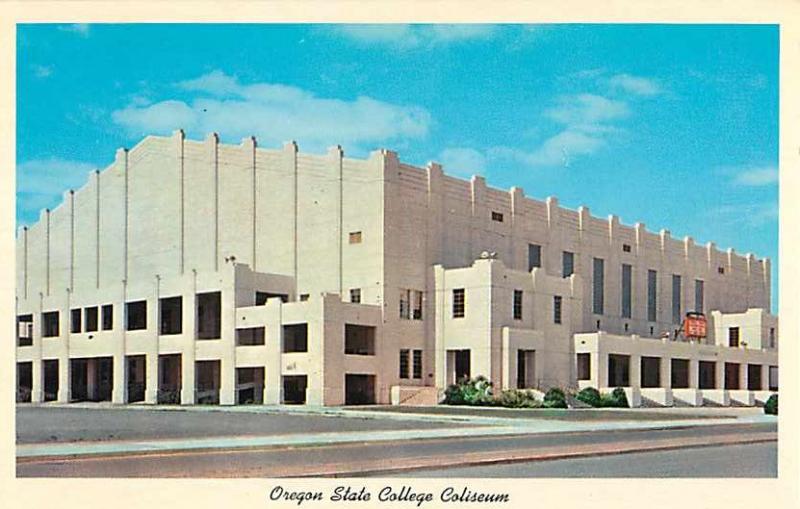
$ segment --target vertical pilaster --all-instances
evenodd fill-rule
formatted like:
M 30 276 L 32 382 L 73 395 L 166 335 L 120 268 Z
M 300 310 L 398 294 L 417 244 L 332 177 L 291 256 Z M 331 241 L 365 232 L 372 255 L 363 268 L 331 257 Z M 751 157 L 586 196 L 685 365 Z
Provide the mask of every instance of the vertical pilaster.
M 298 149 L 296 142 L 292 141 L 284 144 L 283 151 L 284 164 L 289 166 L 293 179 L 293 185 L 292 199 L 293 213 L 292 236 L 293 242 L 292 249 L 293 271 L 292 275 L 294 279 L 295 288 L 294 289 L 294 295 L 298 295 L 298 224 L 299 204 L 298 200 L 299 196 L 297 155 Z
M 661 357 L 659 365 L 660 373 L 659 377 L 660 379 L 660 387 L 670 389 L 672 384 L 671 375 L 671 365 L 672 359 L 666 355 Z
M 58 375 L 59 382 L 58 386 L 57 401 L 60 403 L 69 403 L 70 399 L 71 383 L 71 370 L 69 352 L 69 345 L 71 336 L 70 331 L 70 312 L 72 305 L 71 298 L 73 291 L 72 289 L 66 289 L 64 302 L 66 302 L 64 308 L 66 311 L 62 313 L 65 317 L 62 324 L 60 315 L 59 332 L 59 345 L 58 364 L 59 368 Z
M 476 233 L 476 230 L 481 231 L 485 230 L 487 222 L 492 219 L 487 218 L 486 195 L 486 187 L 485 178 L 481 176 L 473 175 L 471 179 L 471 211 L 472 219 L 469 226 L 469 252 L 470 260 L 475 260 L 480 251 L 485 246 L 477 246 L 475 243 L 476 238 L 480 238 L 480 233 Z
M 178 198 L 179 228 L 179 264 L 179 273 L 184 275 L 185 267 L 185 232 L 186 228 L 185 211 L 185 135 L 183 130 L 177 130 L 173 132 L 173 144 L 175 152 L 177 164 L 178 184 L 179 194 Z
M 206 148 L 208 152 L 208 156 L 211 163 L 214 177 L 213 200 L 213 236 L 214 240 L 213 253 L 214 260 L 213 265 L 215 271 L 219 271 L 219 224 L 220 222 L 219 215 L 219 137 L 216 133 L 212 133 L 205 139 Z
M 336 174 L 337 186 L 337 206 L 336 210 L 337 218 L 337 251 L 338 293 L 344 299 L 343 278 L 343 238 L 344 234 L 343 227 L 343 190 L 344 186 L 343 173 L 343 152 L 341 146 L 337 145 L 328 149 L 328 156 Z
M 267 301 L 265 310 L 266 316 L 266 323 L 265 342 L 267 349 L 267 357 L 265 361 L 265 372 L 264 403 L 270 405 L 280 404 L 282 400 L 282 347 L 283 343 L 282 310 L 282 302 L 278 299 L 271 299 Z
M 183 348 L 181 354 L 181 405 L 195 404 L 195 372 L 196 350 L 196 312 L 197 276 L 196 270 L 192 268 L 191 275 L 192 280 L 191 287 L 191 293 L 184 297 L 183 307 L 184 324 L 183 335 L 184 339 Z
M 119 148 L 116 153 L 116 164 L 121 165 L 124 177 L 123 181 L 124 195 L 123 209 L 124 221 L 123 248 L 123 270 L 122 279 L 127 282 L 129 269 L 128 256 L 129 230 L 129 183 L 128 160 L 128 150 L 124 148 Z
M 95 288 L 99 290 L 100 284 L 100 266 L 101 262 L 100 257 L 100 230 L 101 204 L 100 195 L 101 191 L 100 180 L 100 174 L 99 170 L 94 170 L 93 177 L 95 181 L 95 187 L 96 191 L 95 196 L 95 230 L 94 234 L 95 248 Z
M 716 361 L 715 364 L 715 389 L 725 389 L 725 361 Z
M 689 388 L 695 389 L 699 389 L 699 360 L 695 359 L 689 359 Z
M 231 262 L 224 265 L 223 270 L 223 285 L 221 291 L 221 345 L 220 380 L 220 405 L 234 405 L 236 398 L 236 380 L 235 319 L 235 264 Z

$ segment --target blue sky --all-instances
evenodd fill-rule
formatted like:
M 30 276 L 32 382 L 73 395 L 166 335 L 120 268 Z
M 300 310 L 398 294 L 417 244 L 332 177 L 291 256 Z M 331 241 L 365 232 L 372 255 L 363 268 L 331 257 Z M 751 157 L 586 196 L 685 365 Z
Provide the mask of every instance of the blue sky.
M 566 207 L 589 206 L 594 215 L 618 214 L 625 225 L 643 221 L 652 232 L 666 227 L 677 238 L 690 234 L 698 243 L 712 242 L 773 260 L 773 303 L 777 303 L 778 191 L 778 27 L 773 25 L 316 25 L 18 25 L 17 101 L 17 223 L 34 223 L 40 209 L 58 204 L 64 190 L 82 185 L 89 171 L 109 165 L 118 146 L 131 147 L 147 134 L 166 134 L 180 127 L 197 140 L 216 130 L 223 141 L 236 143 L 254 133 L 264 147 L 295 138 L 303 151 L 318 152 L 340 143 L 348 156 L 362 157 L 379 146 L 396 150 L 405 162 L 422 165 L 432 160 L 442 163 L 446 173 L 465 177 L 481 173 L 493 187 L 522 186 L 531 197 L 557 196 Z

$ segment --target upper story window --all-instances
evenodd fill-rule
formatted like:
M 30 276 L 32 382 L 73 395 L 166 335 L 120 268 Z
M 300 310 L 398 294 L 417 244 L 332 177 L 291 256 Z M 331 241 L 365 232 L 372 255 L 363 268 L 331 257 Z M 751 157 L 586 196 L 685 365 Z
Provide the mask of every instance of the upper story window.
M 723 266 L 719 266 L 717 270 L 718 272 L 718 274 L 724 275 L 725 271 L 724 267 Z
M 70 333 L 80 333 L 82 330 L 82 312 L 81 308 L 71 309 L 70 329 Z
M 280 298 L 281 302 L 285 303 L 288 302 L 288 294 L 268 292 L 255 291 L 255 305 L 258 306 L 265 305 L 268 299 L 273 298 Z
M 107 305 L 103 305 L 101 310 L 102 314 L 102 330 L 109 330 L 113 329 L 113 305 L 108 303 Z
M 98 310 L 97 306 L 93 306 L 84 309 L 85 321 L 85 328 L 86 332 L 94 332 L 98 330 Z
M 518 320 L 522 320 L 523 316 L 523 290 L 514 290 L 513 297 L 513 319 Z
M 542 266 L 541 245 L 535 244 L 528 244 L 528 271 L 531 271 L 533 268 Z
M 21 315 L 17 317 L 17 332 L 18 346 L 31 346 L 33 343 L 33 314 L 27 314 L 25 315 Z
M 647 289 L 647 313 L 648 321 L 655 322 L 657 319 L 657 271 L 650 269 L 652 270 L 648 270 Z
M 349 290 L 350 296 L 350 302 L 353 303 L 361 303 L 361 289 L 359 288 L 354 288 Z
M 623 244 L 622 248 L 623 252 L 630 253 L 631 251 L 631 245 L 629 244 Z
M 562 277 L 566 278 L 571 276 L 574 272 L 574 253 L 567 251 L 562 251 Z
M 682 285 L 681 276 L 673 274 L 672 279 L 672 321 L 676 324 L 680 324 L 682 319 L 681 302 L 681 289 Z
M 704 280 L 695 280 L 695 311 L 702 313 L 704 309 Z
M 452 289 L 452 318 L 461 318 L 465 316 L 465 289 L 462 288 L 458 289 Z
M 282 353 L 308 352 L 308 324 L 306 323 L 299 324 L 283 325 L 283 344 Z
M 221 292 L 218 291 L 214 292 L 200 293 L 196 295 L 196 327 L 198 339 L 217 339 L 221 338 Z
M 632 314 L 632 266 L 628 264 L 622 264 L 621 293 L 621 316 L 624 318 L 631 318 Z
M 491 216 L 493 221 L 499 222 L 503 222 L 504 218 L 504 216 L 501 212 L 492 211 Z
M 740 343 L 740 331 L 739 327 L 730 327 L 728 330 L 729 347 L 739 347 Z
M 375 355 L 375 327 L 371 326 L 367 326 L 350 324 L 345 324 L 345 354 L 354 355 Z
M 562 324 L 562 305 L 563 307 L 562 297 L 556 294 L 553 301 L 554 305 L 553 310 L 553 320 L 554 324 Z
M 139 301 L 126 303 L 126 330 L 142 330 L 147 328 L 147 302 L 143 300 L 144 301 Z
M 421 379 L 422 377 L 423 366 L 422 363 L 422 349 L 414 349 L 413 352 L 413 379 Z
M 601 258 L 593 258 L 593 314 L 604 314 L 604 260 Z
M 42 336 L 47 338 L 48 337 L 55 337 L 59 336 L 59 311 L 51 311 L 42 313 Z
M 775 348 L 775 338 L 776 340 L 775 333 L 775 329 L 776 328 L 772 327 L 769 330 L 769 348 Z
M 358 244 L 362 242 L 362 232 L 360 231 L 356 231 L 354 232 L 350 232 L 349 235 L 349 243 L 352 244 Z
M 159 333 L 163 335 L 181 334 L 182 330 L 182 296 L 176 296 L 174 297 L 168 297 L 159 299 L 160 328 Z
M 418 290 L 405 289 L 401 289 L 400 296 L 399 307 L 400 319 L 407 319 L 422 320 L 422 310 L 423 292 Z

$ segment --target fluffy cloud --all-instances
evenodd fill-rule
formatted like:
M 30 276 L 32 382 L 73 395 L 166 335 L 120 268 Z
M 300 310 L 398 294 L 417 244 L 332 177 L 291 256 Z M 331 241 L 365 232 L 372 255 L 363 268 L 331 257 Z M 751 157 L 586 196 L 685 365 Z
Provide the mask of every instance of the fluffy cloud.
M 37 220 L 40 209 L 53 208 L 61 202 L 64 190 L 77 189 L 87 182 L 87 175 L 96 168 L 90 163 L 51 158 L 47 159 L 25 161 L 17 166 L 17 211 L 18 219 L 24 224 L 29 224 Z
M 85 23 L 81 23 L 77 24 L 73 24 L 69 25 L 59 26 L 58 29 L 62 31 L 73 33 L 85 38 L 89 36 L 90 32 L 90 25 Z
M 149 105 L 133 104 L 112 113 L 113 120 L 132 135 L 163 134 L 182 127 L 191 135 L 201 137 L 210 132 L 218 132 L 225 138 L 236 139 L 255 134 L 263 144 L 276 144 L 290 139 L 297 140 L 305 150 L 323 150 L 335 140 L 351 151 L 357 151 L 367 144 L 390 142 L 406 138 L 420 138 L 427 134 L 431 120 L 428 111 L 417 106 L 398 105 L 363 96 L 350 100 L 318 97 L 310 92 L 294 86 L 269 83 L 240 84 L 236 78 L 217 71 L 178 84 L 179 88 L 194 93 L 195 97 L 187 102 L 175 99 L 166 100 Z
M 756 167 L 739 170 L 733 180 L 735 184 L 745 186 L 765 186 L 777 184 L 779 179 L 778 168 L 773 166 L 767 166 L 765 167 Z
M 447 174 L 462 177 L 470 177 L 473 175 L 483 175 L 486 167 L 486 157 L 480 152 L 471 148 L 465 148 L 455 147 L 443 150 L 438 156 L 438 160 Z
M 479 24 L 364 24 L 362 25 L 338 25 L 328 28 L 331 32 L 359 43 L 371 45 L 375 44 L 391 46 L 400 49 L 406 49 L 454 43 L 490 37 L 495 30 L 495 26 Z
M 617 74 L 608 79 L 611 87 L 617 88 L 629 93 L 645 96 L 653 96 L 660 93 L 661 89 L 657 82 L 652 79 L 625 74 Z

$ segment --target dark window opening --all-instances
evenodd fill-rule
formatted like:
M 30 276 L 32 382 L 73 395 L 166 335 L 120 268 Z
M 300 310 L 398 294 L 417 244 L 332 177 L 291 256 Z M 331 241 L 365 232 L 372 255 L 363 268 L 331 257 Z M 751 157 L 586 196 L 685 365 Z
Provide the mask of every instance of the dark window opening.
M 648 321 L 655 322 L 657 319 L 657 272 L 654 270 L 648 270 L 648 282 L 647 305 L 647 311 Z
M 604 260 L 600 258 L 593 258 L 593 283 L 592 287 L 593 293 L 593 313 L 602 315 L 604 312 Z
M 632 266 L 628 264 L 622 264 L 621 299 L 621 314 L 623 318 L 631 318 L 632 314 Z
M 493 211 L 492 210 L 491 216 L 492 220 L 498 222 L 503 222 L 504 218 L 503 214 L 499 212 Z
M 591 353 L 577 353 L 577 380 L 591 380 Z
M 630 253 L 631 251 L 631 245 L 627 244 L 623 244 L 622 248 L 623 250 L 623 252 Z
M 778 376 L 778 366 L 769 366 L 768 381 L 768 389 L 771 391 L 778 391 L 779 387 Z
M 350 232 L 349 235 L 349 243 L 352 244 L 357 244 L 362 242 L 362 233 L 361 231 L 357 231 L 355 232 Z
M 470 379 L 471 375 L 471 352 L 469 349 L 455 350 L 455 378 L 457 382 L 465 379 Z
M 265 292 L 256 291 L 255 298 L 255 305 L 258 306 L 265 305 L 268 299 L 273 298 L 279 298 L 284 303 L 288 302 L 288 294 L 277 293 Z
M 528 269 L 529 273 L 533 268 L 542 267 L 541 245 L 535 244 L 528 244 Z
M 562 251 L 562 277 L 566 278 L 571 276 L 574 272 L 574 253 L 566 251 Z
M 553 318 L 554 324 L 562 324 L 562 297 L 557 295 L 553 297 L 554 308 Z
M 197 335 L 198 339 L 219 339 L 221 336 L 221 291 L 197 294 Z
M 177 404 L 181 402 L 182 379 L 182 358 L 181 354 L 170 354 L 168 355 L 159 355 L 158 360 L 158 383 L 157 402 L 160 404 Z
M 253 327 L 251 328 L 246 328 L 236 329 L 236 346 L 248 346 L 265 345 L 265 327 Z
M 300 294 L 299 299 L 299 301 L 304 302 L 309 300 L 309 294 L 305 293 L 307 294 Z
M 52 360 L 43 360 L 43 376 L 44 380 L 43 389 L 43 398 L 45 402 L 57 400 L 59 388 L 59 362 L 56 358 Z
M 345 354 L 356 355 L 375 355 L 375 327 L 350 324 L 345 324 Z
M 308 326 L 305 322 L 301 324 L 283 325 L 283 353 L 308 352 Z
M 522 320 L 523 316 L 523 290 L 514 290 L 513 295 L 513 319 L 518 320 Z
M 630 365 L 630 355 L 610 354 L 608 356 L 608 387 L 626 387 L 630 385 L 629 377 Z
M 17 334 L 18 346 L 31 346 L 33 343 L 33 314 L 27 314 L 17 316 Z
M 689 388 L 690 368 L 690 361 L 687 359 L 671 359 L 671 388 L 678 389 Z
M 59 336 L 59 311 L 51 311 L 42 313 L 42 337 L 55 337 Z
M 409 379 L 409 349 L 401 349 L 399 353 L 399 378 L 404 379 Z
M 90 307 L 84 309 L 85 321 L 85 332 L 94 332 L 98 330 L 98 307 L 94 306 Z
M 413 379 L 421 379 L 422 377 L 423 366 L 422 365 L 422 349 L 414 349 L 413 352 Z
M 642 388 L 653 388 L 660 387 L 661 383 L 660 377 L 661 359 L 658 357 L 651 357 L 641 356 L 640 371 L 641 378 L 640 383 Z
M 452 305 L 452 318 L 461 318 L 465 316 L 465 291 L 462 287 L 461 289 L 454 289 L 452 292 L 452 296 L 453 300 Z
M 723 266 L 719 266 L 717 270 L 719 275 L 724 275 L 725 271 L 724 267 Z
M 159 300 L 160 328 L 160 335 L 182 334 L 182 297 L 178 296 L 176 297 L 163 298 Z
M 19 362 L 17 365 L 17 383 L 16 402 L 20 403 L 31 402 L 32 396 L 32 362 Z
M 704 308 L 704 281 L 700 280 L 695 280 L 695 312 L 703 313 Z
M 672 321 L 676 324 L 680 324 L 682 319 L 681 304 L 681 275 L 672 275 Z
M 353 303 L 361 303 L 361 289 L 359 288 L 353 288 L 355 289 L 350 289 L 349 294 L 350 292 L 350 302 Z
M 250 367 L 248 368 L 236 368 L 236 404 L 263 404 L 264 374 L 264 367 Z
M 724 388 L 728 390 L 736 390 L 740 389 L 740 364 L 736 363 L 728 363 L 726 362 L 724 367 L 725 371 Z
M 307 375 L 290 375 L 288 376 L 283 376 L 283 385 L 282 404 L 306 404 Z
M 146 355 L 126 356 L 127 384 L 127 403 L 133 403 L 145 400 L 146 378 Z
M 375 376 L 364 374 L 345 374 L 345 405 L 360 405 L 375 404 Z
M 698 370 L 698 380 L 700 389 L 716 389 L 716 369 L 715 362 L 709 361 L 699 361 Z
M 423 316 L 422 314 L 423 292 L 421 291 L 412 291 L 412 318 L 416 320 L 422 320 Z
M 220 367 L 221 361 L 217 360 L 211 360 L 207 361 L 196 361 L 195 368 L 196 383 L 195 384 L 195 399 L 197 404 L 210 404 L 214 405 L 219 404 L 220 378 Z
M 739 347 L 740 343 L 740 331 L 739 327 L 731 327 L 728 329 L 729 343 L 729 347 Z
M 102 306 L 102 330 L 109 330 L 113 329 L 113 305 L 110 304 Z
M 762 390 L 763 385 L 762 382 L 762 366 L 757 364 L 748 364 L 747 369 L 747 385 L 748 390 Z
M 70 333 L 80 333 L 82 330 L 82 313 L 80 308 L 71 310 L 70 329 Z
M 126 329 L 130 331 L 133 330 L 142 330 L 147 328 L 147 301 L 138 301 L 136 302 L 132 302 L 126 303 Z

